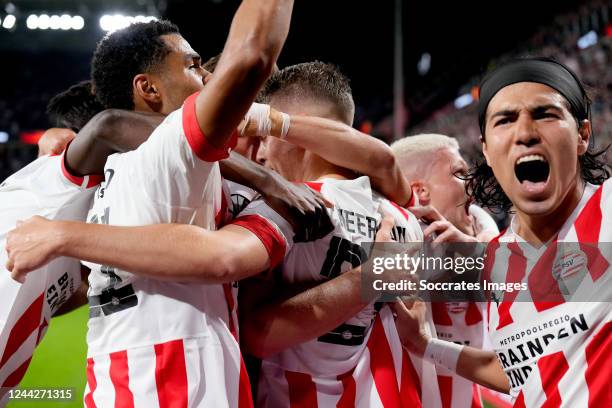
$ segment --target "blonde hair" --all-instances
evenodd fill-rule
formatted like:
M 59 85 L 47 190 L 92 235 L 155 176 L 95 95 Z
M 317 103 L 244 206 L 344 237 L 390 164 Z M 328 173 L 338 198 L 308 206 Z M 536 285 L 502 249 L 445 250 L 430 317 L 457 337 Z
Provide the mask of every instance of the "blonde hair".
M 391 148 L 405 176 L 410 180 L 423 179 L 427 179 L 431 165 L 435 161 L 432 156 L 441 149 L 459 150 L 459 145 L 456 139 L 440 134 L 420 134 L 405 137 L 391 144 Z

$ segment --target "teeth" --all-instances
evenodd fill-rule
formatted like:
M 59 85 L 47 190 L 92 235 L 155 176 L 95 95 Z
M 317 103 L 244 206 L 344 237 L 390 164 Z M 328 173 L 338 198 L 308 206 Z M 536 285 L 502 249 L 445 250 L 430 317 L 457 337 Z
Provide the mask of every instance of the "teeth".
M 546 162 L 546 160 L 543 156 L 536 154 L 532 155 L 530 155 L 524 156 L 518 159 L 516 163 L 517 164 L 523 163 L 524 162 L 535 161 L 539 161 Z

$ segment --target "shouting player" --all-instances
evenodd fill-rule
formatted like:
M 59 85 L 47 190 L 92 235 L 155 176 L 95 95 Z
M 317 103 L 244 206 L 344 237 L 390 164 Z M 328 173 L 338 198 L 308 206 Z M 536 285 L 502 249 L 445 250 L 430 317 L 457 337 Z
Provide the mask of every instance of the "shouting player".
M 396 308 L 404 342 L 409 348 L 473 381 L 511 394 L 517 407 L 556 406 L 579 407 L 598 407 L 612 405 L 612 391 L 608 379 L 611 373 L 608 357 L 612 348 L 612 314 L 610 290 L 611 257 L 602 243 L 611 242 L 612 193 L 608 170 L 589 149 L 591 138 L 590 101 L 579 79 L 564 65 L 549 59 L 531 58 L 509 62 L 492 71 L 483 81 L 480 88 L 479 113 L 483 151 L 486 161 L 473 171 L 469 186 L 476 199 L 485 205 L 516 209 L 516 213 L 509 228 L 490 244 L 487 272 L 491 281 L 503 283 L 525 283 L 526 291 L 493 293 L 489 306 L 489 331 L 494 353 L 429 338 L 419 331 L 418 324 L 424 305 L 416 303 L 410 308 L 399 302 Z M 565 290 L 573 279 L 573 291 Z

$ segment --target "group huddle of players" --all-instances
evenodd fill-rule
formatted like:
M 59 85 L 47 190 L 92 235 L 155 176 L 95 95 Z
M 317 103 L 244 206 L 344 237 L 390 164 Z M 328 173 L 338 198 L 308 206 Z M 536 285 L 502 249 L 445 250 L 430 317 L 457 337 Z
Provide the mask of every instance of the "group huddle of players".
M 235 15 L 222 53 L 205 64 L 170 21 L 137 23 L 103 37 L 92 56 L 92 80 L 74 86 L 51 100 L 50 109 L 67 129 L 50 129 L 40 142 L 42 156 L 0 184 L 0 236 L 2 240 L 0 290 L 0 405 L 8 400 L 8 390 L 18 386 L 53 316 L 89 303 L 86 407 L 479 407 L 486 392 L 504 404 L 519 407 L 596 407 L 612 405 L 610 352 L 612 348 L 610 255 L 597 249 L 598 243 L 612 240 L 612 189 L 607 168 L 591 150 L 590 101 L 579 79 L 563 64 L 534 57 L 506 63 L 487 75 L 480 88 L 479 115 L 485 161 L 469 169 L 454 138 L 433 134 L 406 137 L 390 146 L 352 128 L 355 108 L 348 79 L 334 65 L 314 61 L 276 69 L 276 62 L 288 33 L 293 0 L 243 0 Z M 362 291 L 363 242 L 487 242 L 486 279 L 502 283 L 528 283 L 528 299 L 509 292 L 487 302 L 423 302 L 415 299 L 384 303 Z M 473 202 L 515 213 L 511 225 L 500 234 L 492 218 Z M 557 289 L 575 277 L 581 278 L 571 294 Z M 558 255 L 566 242 L 579 243 L 577 253 Z M 581 268 L 562 269 L 559 259 L 575 261 Z M 555 296 L 540 297 L 542 287 Z

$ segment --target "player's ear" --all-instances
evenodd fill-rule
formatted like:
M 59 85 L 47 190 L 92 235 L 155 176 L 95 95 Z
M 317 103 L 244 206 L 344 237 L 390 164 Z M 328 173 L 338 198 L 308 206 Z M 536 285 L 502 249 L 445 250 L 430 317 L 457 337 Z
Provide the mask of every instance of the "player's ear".
M 421 180 L 417 180 L 415 181 L 411 181 L 410 183 L 413 193 L 417 195 L 419 203 L 422 206 L 429 205 L 431 200 L 430 195 L 430 191 L 429 187 L 427 183 Z
M 578 131 L 579 135 L 578 148 L 578 155 L 580 156 L 584 154 L 588 150 L 591 134 L 591 125 L 589 120 L 583 120 L 580 124 Z
M 488 153 L 487 148 L 487 144 L 483 136 L 481 136 L 482 149 L 486 162 L 489 167 L 491 167 Z
M 139 74 L 134 77 L 133 82 L 133 88 L 135 92 L 136 96 L 142 98 L 145 102 L 154 104 L 158 104 L 162 102 L 161 95 L 158 90 L 157 86 L 149 75 L 145 74 Z

